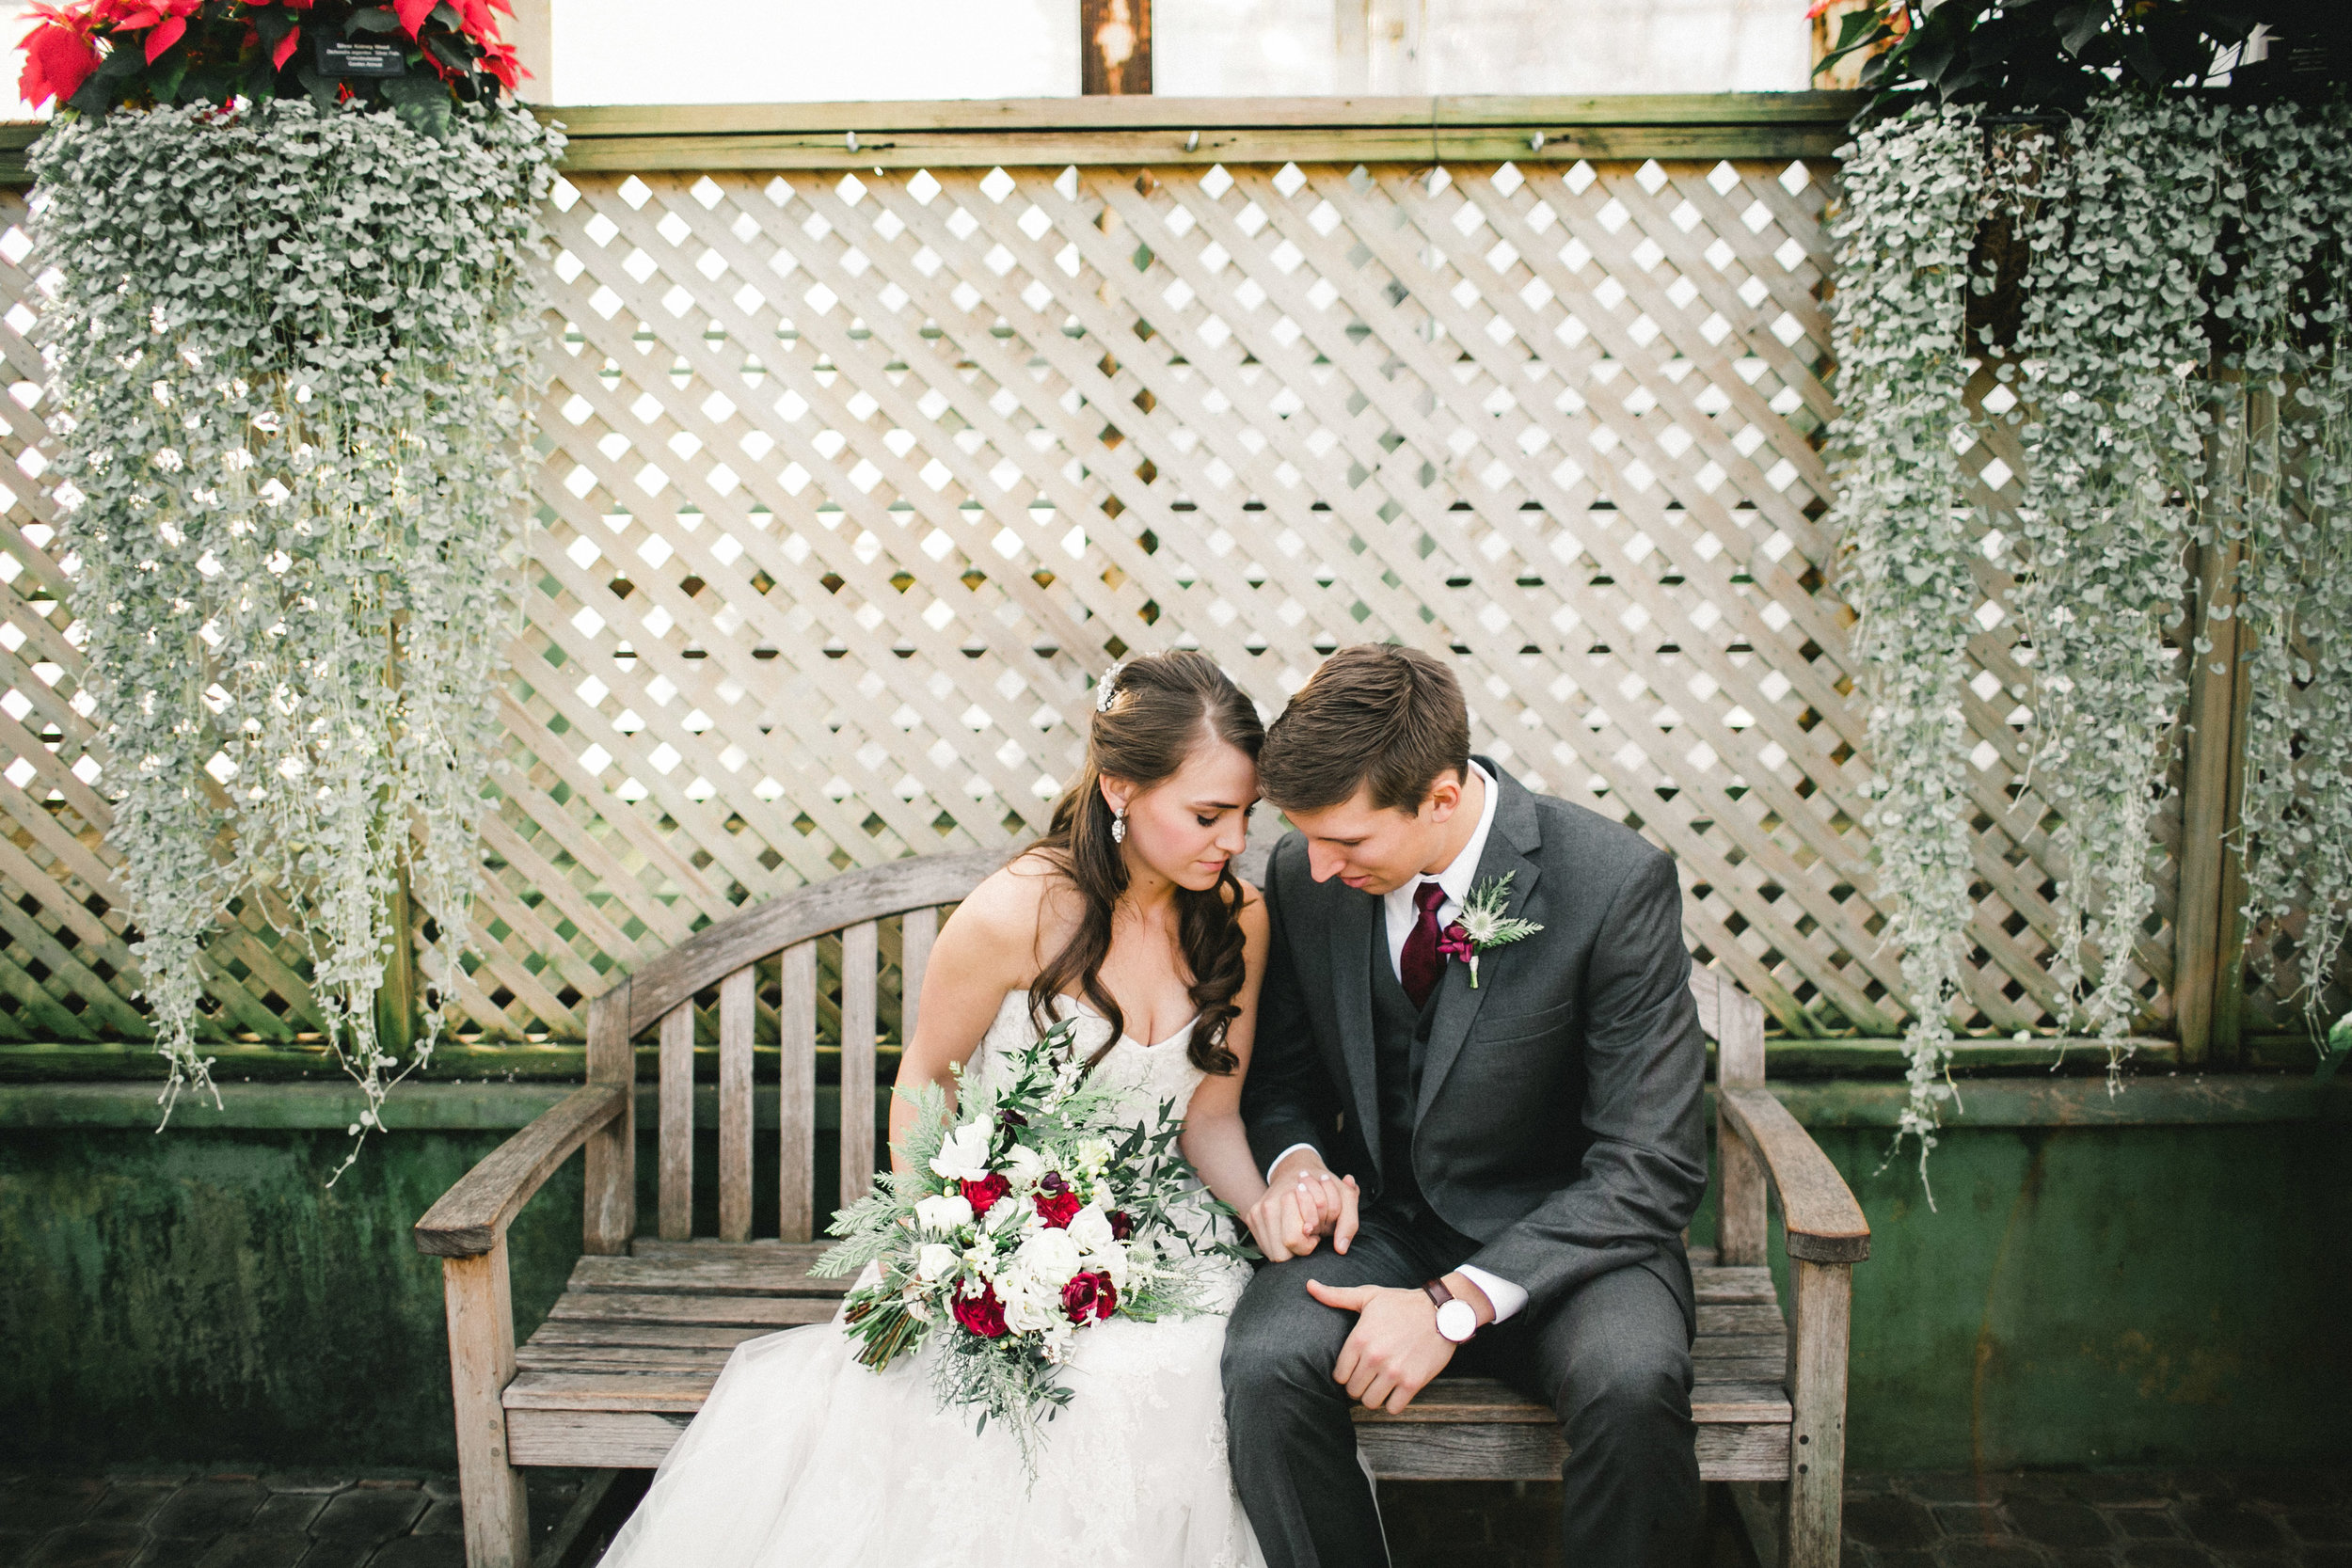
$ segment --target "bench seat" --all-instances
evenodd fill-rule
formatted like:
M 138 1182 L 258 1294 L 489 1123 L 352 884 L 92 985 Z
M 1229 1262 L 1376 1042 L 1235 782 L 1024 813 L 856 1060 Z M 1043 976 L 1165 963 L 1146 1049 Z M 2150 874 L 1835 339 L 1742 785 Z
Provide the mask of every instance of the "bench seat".
M 548 1318 L 516 1352 L 516 1375 L 502 1392 L 510 1454 L 516 1465 L 657 1465 L 701 1404 L 735 1346 L 751 1338 L 832 1319 L 847 1282 L 808 1273 L 825 1248 L 818 1243 L 639 1241 L 629 1256 L 583 1256 Z M 1790 1405 L 1783 1387 L 1788 1338 L 1769 1269 L 1716 1266 L 1710 1250 L 1693 1251 L 1698 1309 L 1693 1409 L 1702 1475 L 1711 1481 L 1779 1481 L 1788 1477 Z M 1565 1452 L 1552 1410 L 1488 1378 L 1442 1378 L 1400 1416 L 1358 1410 L 1359 1439 L 1379 1478 L 1542 1480 L 1555 1478 Z

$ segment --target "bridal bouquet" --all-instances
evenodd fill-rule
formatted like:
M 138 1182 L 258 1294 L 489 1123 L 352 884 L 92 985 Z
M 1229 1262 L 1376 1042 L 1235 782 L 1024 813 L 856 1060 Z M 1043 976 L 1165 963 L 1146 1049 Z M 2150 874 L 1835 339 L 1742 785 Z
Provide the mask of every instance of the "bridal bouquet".
M 965 1085 L 953 1126 L 937 1086 L 917 1092 L 915 1127 L 900 1148 L 907 1169 L 880 1176 L 875 1193 L 835 1215 L 829 1233 L 844 1238 L 817 1266 L 818 1274 L 842 1275 L 877 1264 L 880 1277 L 850 1291 L 844 1319 L 864 1364 L 880 1370 L 938 1333 L 945 1352 L 933 1363 L 939 1400 L 977 1408 L 980 1432 L 992 1417 L 1013 1427 L 1028 1455 L 1039 1430 L 1071 1397 L 1056 1381 L 1080 1333 L 1116 1315 L 1144 1321 L 1194 1309 L 1200 1302 L 1199 1265 L 1209 1258 L 1243 1254 L 1204 1232 L 1206 1216 L 1232 1212 L 1201 1190 L 1175 1148 L 1182 1122 L 1173 1104 L 1140 1124 L 1115 1091 L 1091 1087 L 1071 1045 L 1073 1025 L 1066 1021 L 1000 1063 L 988 1085 Z

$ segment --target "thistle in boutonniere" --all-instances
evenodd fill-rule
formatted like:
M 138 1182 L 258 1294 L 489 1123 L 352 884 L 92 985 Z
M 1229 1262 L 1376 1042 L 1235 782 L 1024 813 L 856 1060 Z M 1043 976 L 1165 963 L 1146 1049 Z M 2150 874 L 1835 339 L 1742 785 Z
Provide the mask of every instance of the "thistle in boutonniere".
M 1479 958 L 1486 949 L 1508 944 L 1544 928 L 1541 924 L 1505 915 L 1509 891 L 1515 874 L 1507 874 L 1498 879 L 1491 878 L 1474 890 L 1455 920 L 1440 935 L 1438 948 L 1441 957 L 1461 958 L 1468 963 L 1472 990 L 1477 988 Z

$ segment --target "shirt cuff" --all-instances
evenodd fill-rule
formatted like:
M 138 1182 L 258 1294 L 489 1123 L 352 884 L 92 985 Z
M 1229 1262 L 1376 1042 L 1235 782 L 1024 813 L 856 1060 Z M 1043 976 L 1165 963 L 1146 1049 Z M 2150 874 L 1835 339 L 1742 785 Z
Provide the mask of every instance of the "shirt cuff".
M 1523 1308 L 1529 1299 L 1527 1291 L 1518 1285 L 1500 1278 L 1481 1269 L 1465 1264 L 1454 1270 L 1476 1286 L 1486 1294 L 1495 1313 L 1494 1321 L 1498 1323 L 1511 1317 Z
M 1266 1167 L 1266 1181 L 1271 1185 L 1274 1172 L 1289 1155 L 1301 1149 L 1314 1150 L 1316 1147 L 1310 1142 L 1303 1141 L 1290 1146 L 1281 1151 Z

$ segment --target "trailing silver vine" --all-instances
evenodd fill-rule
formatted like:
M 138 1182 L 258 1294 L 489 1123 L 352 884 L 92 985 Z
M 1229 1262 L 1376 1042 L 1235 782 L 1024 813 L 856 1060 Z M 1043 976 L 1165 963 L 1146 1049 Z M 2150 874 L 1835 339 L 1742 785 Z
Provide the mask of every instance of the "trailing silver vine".
M 2212 302 L 2228 348 L 2211 400 L 2218 452 L 2209 509 L 2213 532 L 2242 546 L 2238 581 L 2241 657 L 2251 664 L 2241 828 L 2251 966 L 2259 977 L 2276 974 L 2280 936 L 2292 936 L 2295 974 L 2285 998 L 2298 997 L 2314 1037 L 2324 1034 L 2328 984 L 2352 923 L 2352 108 L 2341 99 L 2322 109 L 2280 105 L 2235 110 L 2220 124 L 2224 210 L 2239 234 L 2233 262 Z
M 1877 807 L 1868 822 L 1910 993 L 1911 1092 L 1899 1135 L 1932 1145 L 1969 914 L 1968 745 L 1958 702 L 1974 592 L 1968 557 L 1989 523 L 1972 513 L 1953 453 L 1979 433 L 1963 393 L 1983 353 L 2010 391 L 2025 472 L 2015 516 L 2020 659 L 2030 668 L 2029 784 L 2058 810 L 2058 926 L 2049 962 L 2062 1007 L 2109 1043 L 2111 1073 L 2137 1013 L 2133 954 L 2152 907 L 2152 820 L 2185 691 L 2168 633 L 2183 610 L 2185 545 L 2236 546 L 2243 557 L 2233 588 L 2250 683 L 2241 846 L 2256 971 L 2289 950 L 2315 1033 L 2352 911 L 2352 109 L 2246 106 L 2117 90 L 2050 130 L 1984 128 L 1966 110 L 1920 108 L 1863 133 L 1846 151 L 1836 305 L 1841 409 L 1831 446 L 1860 684 L 1868 696 Z M 2003 216 L 2026 246 L 2010 340 L 1963 342 L 1963 291 L 1995 287 L 1970 261 L 1987 215 Z
M 116 847 L 158 1049 L 168 1060 L 165 1117 L 183 1088 L 209 1090 L 199 949 L 230 902 L 273 888 L 294 912 L 331 1046 L 365 1097 L 354 1138 L 378 1127 L 388 1089 L 432 1053 L 467 942 L 502 651 L 516 613 L 508 581 L 530 503 L 524 467 L 543 303 L 530 262 L 546 248 L 537 213 L 562 139 L 519 110 L 462 110 L 445 139 L 419 133 L 392 116 L 284 101 L 58 119 L 35 149 L 37 243 L 58 279 L 46 319 L 75 615 L 84 626 Z M 425 1027 L 405 1065 L 378 1040 L 373 1004 L 389 958 L 411 935 L 388 918 L 403 875 L 434 932 L 421 1002 Z
M 2208 351 L 2201 284 L 2221 245 L 2225 173 L 2216 144 L 2223 110 L 2132 93 L 2109 97 L 2039 143 L 2014 196 L 2029 254 L 2014 355 L 2026 464 L 2016 518 L 2022 568 L 2011 602 L 2032 656 L 2030 786 L 2060 815 L 2053 834 L 2060 863 L 2050 966 L 2061 1002 L 2108 1047 L 2111 1085 L 2140 1005 L 2131 984 L 2139 932 L 2153 905 L 2152 823 L 2185 687 L 2167 634 L 2180 616 L 2204 457 L 2200 423 Z
M 1858 613 L 1853 646 L 1876 759 L 1869 816 L 1882 895 L 1894 902 L 1888 938 L 1899 945 L 1909 1005 L 1910 1093 L 1898 1135 L 1919 1140 L 1922 1163 L 1935 1141 L 1939 1102 L 1953 1094 L 1947 1071 L 1971 899 L 1972 853 L 1963 692 L 1976 590 L 1968 558 L 1986 531 L 1954 442 L 1972 421 L 1963 396 L 1971 372 L 1964 329 L 1971 254 L 1980 208 L 1981 139 L 1970 114 L 1923 109 L 1864 133 L 1844 151 L 1844 211 L 1831 230 L 1838 245 L 1835 324 L 1840 412 L 1831 430 L 1831 462 L 1838 491 L 1829 520 L 1844 549 L 1840 588 Z

